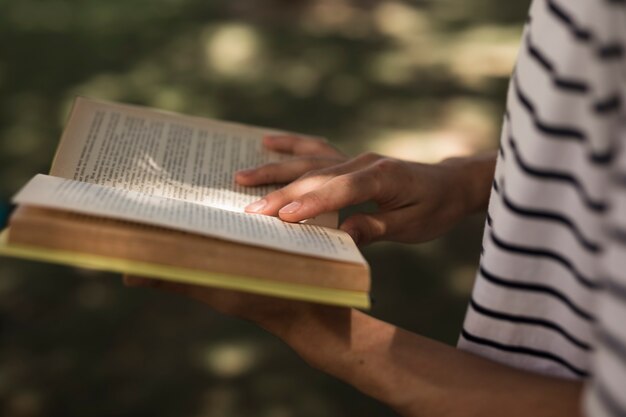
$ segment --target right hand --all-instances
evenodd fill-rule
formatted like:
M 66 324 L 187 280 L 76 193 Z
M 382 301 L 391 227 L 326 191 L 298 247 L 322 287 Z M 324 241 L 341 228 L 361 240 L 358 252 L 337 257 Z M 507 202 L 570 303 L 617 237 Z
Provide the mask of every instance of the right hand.
M 269 184 L 283 184 L 290 183 L 308 172 L 343 163 L 349 158 L 345 155 L 321 138 L 305 137 L 284 134 L 286 135 L 272 135 L 264 137 L 263 144 L 267 149 L 292 155 L 295 157 L 287 161 L 271 163 L 250 169 L 239 171 L 235 174 L 235 179 L 238 184 L 246 186 L 255 186 Z
M 362 155 L 339 164 L 307 172 L 296 180 L 246 207 L 247 212 L 276 216 L 287 222 L 297 222 L 368 201 L 376 202 L 380 211 L 372 214 L 361 213 L 348 217 L 339 228 L 350 234 L 357 243 L 363 244 L 378 240 L 390 240 L 407 243 L 417 243 L 434 239 L 447 231 L 465 215 L 486 206 L 495 166 L 495 155 L 452 159 L 436 164 L 425 164 L 401 160 L 370 153 Z

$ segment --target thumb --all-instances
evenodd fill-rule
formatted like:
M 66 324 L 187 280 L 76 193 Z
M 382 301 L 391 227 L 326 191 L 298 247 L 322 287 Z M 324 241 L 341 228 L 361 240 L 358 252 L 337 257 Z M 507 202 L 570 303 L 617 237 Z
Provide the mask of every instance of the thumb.
M 406 214 L 403 209 L 385 212 L 381 212 L 369 214 L 365 213 L 359 213 L 349 217 L 341 224 L 340 229 L 350 234 L 358 245 L 365 245 L 373 242 L 392 237 L 402 231 L 406 226 Z
M 380 239 L 385 235 L 388 227 L 385 221 L 385 214 L 367 214 L 359 213 L 349 217 L 341 224 L 340 229 L 344 231 L 350 235 L 357 245 L 364 245 Z

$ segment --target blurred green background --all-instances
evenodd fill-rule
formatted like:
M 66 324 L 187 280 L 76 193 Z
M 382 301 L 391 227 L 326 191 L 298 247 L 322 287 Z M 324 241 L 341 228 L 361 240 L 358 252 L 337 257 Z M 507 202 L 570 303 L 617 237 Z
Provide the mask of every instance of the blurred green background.
M 5 201 L 36 172 L 47 172 L 71 102 L 76 94 L 147 105 L 192 114 L 323 135 L 351 155 L 366 150 L 419 161 L 436 161 L 447 156 L 468 154 L 496 146 L 508 76 L 512 67 L 528 1 L 440 0 L 426 1 L 358 0 L 0 0 L 0 197 Z M 117 276 L 42 264 L 0 259 L 0 414 L 8 416 L 282 416 L 391 416 L 391 411 L 347 386 L 309 368 L 282 343 L 252 325 L 219 315 L 185 299 L 148 290 L 123 288 Z M 381 243 L 364 249 L 373 270 L 374 316 L 447 343 L 455 344 L 476 269 L 483 218 L 478 215 L 462 223 L 446 237 L 424 245 L 412 246 Z

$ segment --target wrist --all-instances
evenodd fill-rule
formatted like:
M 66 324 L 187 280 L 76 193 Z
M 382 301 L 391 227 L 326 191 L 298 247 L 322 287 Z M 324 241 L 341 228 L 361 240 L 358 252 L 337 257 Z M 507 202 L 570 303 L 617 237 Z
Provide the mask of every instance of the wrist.
M 495 151 L 490 153 L 477 155 L 468 157 L 455 157 L 444 160 L 440 162 L 440 166 L 444 166 L 450 171 L 452 178 L 452 185 L 456 192 L 460 197 L 460 203 L 463 208 L 463 213 L 467 215 L 486 210 L 488 203 L 495 170 L 496 156 Z
M 279 336 L 311 367 L 346 382 L 365 394 L 378 400 L 397 410 L 408 406 L 413 398 L 411 390 L 406 391 L 398 389 L 398 381 L 407 377 L 405 368 L 396 368 L 390 365 L 389 351 L 397 334 L 398 329 L 394 326 L 376 319 L 362 312 L 352 309 L 329 307 L 324 307 L 300 317 L 297 324 L 292 324 L 285 333 Z
M 326 328 L 331 325 L 328 323 L 343 321 L 349 313 L 349 309 L 327 305 L 311 303 L 302 301 L 284 301 L 284 305 L 280 305 L 261 314 L 256 313 L 248 314 L 253 317 L 251 320 L 262 328 L 285 342 L 295 350 L 299 351 L 299 343 L 302 338 L 306 339 L 307 334 L 314 335 L 321 328 Z M 277 304 L 283 300 L 276 300 Z

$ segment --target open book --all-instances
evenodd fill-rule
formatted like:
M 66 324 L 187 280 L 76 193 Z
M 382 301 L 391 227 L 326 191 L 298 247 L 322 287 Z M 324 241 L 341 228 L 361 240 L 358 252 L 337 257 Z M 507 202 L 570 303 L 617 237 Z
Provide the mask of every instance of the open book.
M 78 97 L 74 104 L 49 175 L 37 175 L 17 193 L 13 200 L 18 206 L 9 221 L 9 226 L 0 236 L 0 254 L 31 259 L 288 298 L 369 309 L 370 269 L 349 235 L 337 229 L 337 213 L 329 213 L 301 224 L 286 223 L 274 217 L 244 213 L 243 208 L 272 190 L 277 186 L 243 187 L 234 182 L 234 171 L 291 157 L 263 149 L 262 137 L 277 131 L 187 116 L 136 106 L 98 101 Z

